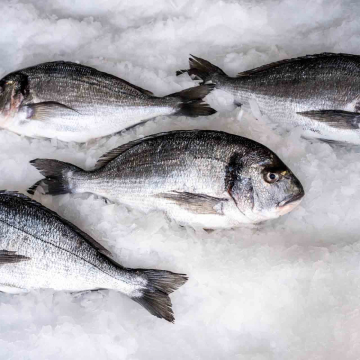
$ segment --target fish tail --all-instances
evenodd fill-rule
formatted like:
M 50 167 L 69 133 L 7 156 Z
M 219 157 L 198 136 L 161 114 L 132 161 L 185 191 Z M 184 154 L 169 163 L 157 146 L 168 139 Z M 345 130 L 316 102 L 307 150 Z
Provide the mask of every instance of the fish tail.
M 45 178 L 37 182 L 27 190 L 29 194 L 34 194 L 39 185 L 41 186 L 44 194 L 57 195 L 72 193 L 75 191 L 75 186 L 71 179 L 72 175 L 79 172 L 84 173 L 84 170 L 71 164 L 51 159 L 36 159 L 29 162 L 35 167 L 36 167 Z
M 212 81 L 216 85 L 216 75 L 227 76 L 220 68 L 212 64 L 208 61 L 198 57 L 192 55 L 189 59 L 189 63 L 190 69 L 177 71 L 176 74 L 178 76 L 184 73 L 188 73 L 192 78 L 200 79 L 204 82 Z
M 133 300 L 141 305 L 153 315 L 159 318 L 162 318 L 170 322 L 174 322 L 175 318 L 173 313 L 171 301 L 168 295 L 184 284 L 188 279 L 186 275 L 174 273 L 169 271 L 160 270 L 132 269 L 136 274 L 146 279 L 148 284 L 135 296 L 131 297 Z
M 207 85 L 202 85 L 183 90 L 179 92 L 168 95 L 167 97 L 176 98 L 180 98 L 180 103 L 178 109 L 173 115 L 179 115 L 192 117 L 203 116 L 207 116 L 216 113 L 216 111 L 203 101 L 203 98 L 209 94 L 213 90 L 215 86 L 211 84 L 205 84 Z

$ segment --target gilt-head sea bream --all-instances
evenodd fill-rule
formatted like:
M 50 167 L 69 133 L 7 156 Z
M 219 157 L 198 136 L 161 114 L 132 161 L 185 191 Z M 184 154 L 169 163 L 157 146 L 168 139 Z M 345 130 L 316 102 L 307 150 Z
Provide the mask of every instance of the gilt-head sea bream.
M 178 71 L 178 75 L 185 72 L 194 77 L 201 79 L 206 83 L 212 83 L 217 88 L 233 94 L 236 104 L 243 106 L 245 110 L 250 110 L 250 102 L 255 100 L 261 113 L 269 117 L 271 121 L 288 130 L 300 128 L 304 137 L 328 141 L 360 145 L 360 55 L 323 53 L 295 58 L 282 60 L 239 73 L 237 77 L 229 77 L 218 67 L 203 59 L 194 56 L 189 60 L 191 69 Z
M 57 61 L 45 63 L 17 71 L 9 74 L 0 80 L 0 127 L 25 136 L 34 137 L 54 138 L 65 141 L 85 142 L 92 139 L 115 133 L 161 115 L 181 115 L 193 117 L 212 114 L 216 112 L 201 100 L 212 90 L 213 85 L 199 86 L 188 89 L 163 97 L 156 97 L 150 92 L 117 77 L 86 66 L 70 62 Z
M 145 269 L 132 269 L 123 267 L 112 259 L 109 252 L 91 237 L 69 222 L 47 208 L 25 196 L 14 192 L 0 191 L 0 291 L 13 294 L 25 292 L 36 289 L 50 288 L 59 291 L 69 291 L 73 292 L 91 290 L 106 289 L 118 291 L 128 296 L 146 308 L 149 312 L 158 317 L 170 321 L 174 321 L 169 294 L 185 283 L 187 279 L 185 275 L 173 273 L 168 271 Z
M 220 131 L 190 130 L 156 134 L 123 145 L 111 151 L 100 158 L 94 170 L 85 171 L 73 165 L 50 159 L 37 159 L 31 162 L 45 177 L 30 189 L 31 194 L 39 184 L 46 194 L 58 195 L 68 193 L 92 193 L 146 212 L 157 210 L 165 212 L 168 216 L 185 225 L 197 225 L 206 228 L 229 228 L 247 224 L 257 223 L 283 215 L 293 209 L 301 200 L 304 194 L 303 186 L 287 166 L 270 149 L 252 140 Z

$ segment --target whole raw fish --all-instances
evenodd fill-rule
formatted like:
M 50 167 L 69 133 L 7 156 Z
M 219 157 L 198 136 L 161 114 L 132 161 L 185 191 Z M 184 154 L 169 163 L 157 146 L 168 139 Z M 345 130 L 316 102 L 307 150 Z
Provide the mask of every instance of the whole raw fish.
M 48 288 L 73 292 L 90 290 L 105 289 L 115 290 L 125 294 L 146 308 L 149 312 L 158 317 L 170 321 L 174 321 L 169 294 L 185 283 L 188 278 L 184 275 L 161 270 L 137 269 L 124 268 L 116 262 L 109 256 L 109 252 L 88 235 L 72 224 L 47 208 L 23 195 L 12 192 L 0 191 L 0 291 L 14 294 L 28 291 L 33 289 Z
M 93 171 L 85 171 L 71 164 L 49 159 L 37 159 L 30 162 L 46 177 L 28 190 L 32 194 L 39 184 L 46 194 L 58 195 L 68 193 L 92 193 L 146 212 L 153 210 L 161 210 L 181 224 L 190 225 L 199 225 L 205 228 L 231 228 L 246 223 L 256 223 L 282 215 L 292 210 L 301 200 L 304 194 L 303 188 L 299 181 L 282 161 L 274 153 L 264 146 L 252 140 L 218 131 L 193 130 L 189 131 L 176 131 L 149 136 L 120 146 L 101 157 Z
M 201 100 L 212 90 L 213 86 L 199 86 L 188 89 L 163 97 L 156 97 L 150 92 L 114 76 L 89 67 L 70 62 L 57 61 L 45 63 L 14 72 L 4 77 L 0 82 L 0 127 L 22 135 L 33 137 L 55 138 L 65 141 L 85 142 L 91 139 L 109 135 L 130 127 L 160 115 L 173 115 L 196 116 L 214 114 L 214 110 Z

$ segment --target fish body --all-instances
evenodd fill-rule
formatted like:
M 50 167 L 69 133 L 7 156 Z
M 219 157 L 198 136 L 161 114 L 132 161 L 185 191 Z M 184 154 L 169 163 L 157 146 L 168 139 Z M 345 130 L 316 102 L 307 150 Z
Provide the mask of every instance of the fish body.
M 1 191 L 0 196 L 0 291 L 11 293 L 19 293 L 35 289 L 50 288 L 59 291 L 69 291 L 73 292 L 90 290 L 107 289 L 118 291 L 130 297 L 142 305 L 155 315 L 166 319 L 170 321 L 174 321 L 171 309 L 171 303 L 168 294 L 187 281 L 184 275 L 158 270 L 134 269 L 124 268 L 109 257 L 108 251 L 86 234 L 69 222 L 47 208 L 25 196 L 17 193 Z
M 0 127 L 4 128 L 19 134 L 31 137 L 55 138 L 65 141 L 85 142 L 92 139 L 109 135 L 120 131 L 161 115 L 178 115 L 193 116 L 208 115 L 216 112 L 201 100 L 212 90 L 211 86 L 199 86 L 163 97 L 156 97 L 149 91 L 143 89 L 114 76 L 83 65 L 70 62 L 57 61 L 45 63 L 17 71 L 6 76 L 0 81 Z
M 303 197 L 304 191 L 299 181 L 280 159 L 266 147 L 249 139 L 217 131 L 193 130 L 189 131 L 176 131 L 158 134 L 125 144 L 107 153 L 99 160 L 95 169 L 91 171 L 85 171 L 73 165 L 49 159 L 37 159 L 31 162 L 46 177 L 30 189 L 30 194 L 40 184 L 46 194 L 55 195 L 69 193 L 92 193 L 146 212 L 157 210 L 163 211 L 171 218 L 185 225 L 201 226 L 205 228 L 232 228 L 243 224 L 256 223 L 277 217 L 293 209 Z
M 232 94 L 236 104 L 243 106 L 245 110 L 250 110 L 250 100 L 256 101 L 261 112 L 273 122 L 288 130 L 298 127 L 302 129 L 304 137 L 360 144 L 360 55 L 324 53 L 284 60 L 269 64 L 240 73 L 235 77 L 229 77 L 219 68 L 207 61 L 196 57 L 190 58 L 190 69 L 179 71 L 178 75 L 184 72 L 208 82 L 212 82 L 216 87 Z

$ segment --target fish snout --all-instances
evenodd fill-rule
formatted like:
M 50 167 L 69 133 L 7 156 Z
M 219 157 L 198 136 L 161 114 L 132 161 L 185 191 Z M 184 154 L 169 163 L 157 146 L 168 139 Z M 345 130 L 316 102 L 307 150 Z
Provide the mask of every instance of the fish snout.
M 282 201 L 278 203 L 278 210 L 281 216 L 291 211 L 297 206 L 299 205 L 303 198 L 305 194 L 303 187 L 300 182 L 296 179 L 296 181 L 293 187 L 292 188 L 292 193 L 285 197 Z

